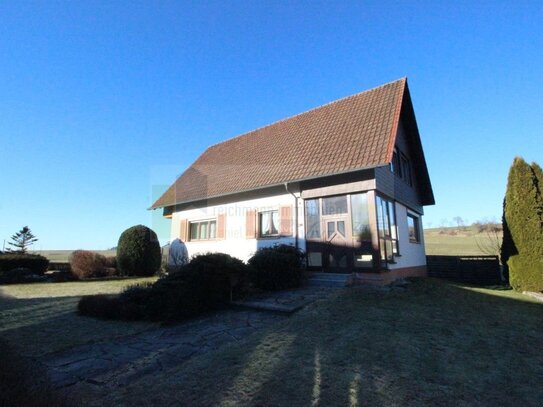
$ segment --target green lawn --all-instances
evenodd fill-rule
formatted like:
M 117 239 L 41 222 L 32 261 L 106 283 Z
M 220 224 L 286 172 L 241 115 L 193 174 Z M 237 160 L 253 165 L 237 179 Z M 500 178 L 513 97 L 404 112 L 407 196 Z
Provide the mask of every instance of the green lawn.
M 0 339 L 4 339 L 17 346 L 25 356 L 37 357 L 83 344 L 140 332 L 153 326 L 147 323 L 132 323 L 96 320 L 91 318 L 84 318 L 77 315 L 77 302 L 81 296 L 99 293 L 118 293 L 126 286 L 142 283 L 155 281 L 157 277 L 100 281 L 69 282 L 61 283 L 41 283 L 10 285 L 0 286 Z
M 176 370 L 155 379 L 143 378 L 118 394 L 110 394 L 110 401 L 131 403 L 140 400 L 154 404 L 165 404 L 172 397 L 189 405 L 220 405 L 224 406 L 265 405 L 283 406 L 438 405 L 526 405 L 539 406 L 543 397 L 543 354 L 543 337 L 541 333 L 543 305 L 515 292 L 464 287 L 441 281 L 426 279 L 414 283 L 405 291 L 384 292 L 359 289 L 345 289 L 238 345 L 193 359 Z
M 252 335 L 242 342 L 198 356 L 171 370 L 152 376 L 145 376 L 116 392 L 92 395 L 94 405 L 198 405 L 247 406 L 252 405 L 295 406 L 426 405 L 540 405 L 543 395 L 543 353 L 543 336 L 541 332 L 543 317 L 543 304 L 521 294 L 506 290 L 474 288 L 432 279 L 420 279 L 401 289 L 388 290 L 353 288 L 342 289 L 286 319 Z M 149 328 L 149 324 L 99 321 L 74 315 L 75 297 L 10 300 L 0 300 L 2 337 L 17 342 L 28 354 L 39 355 L 46 351 L 120 335 L 128 335 Z M 16 286 L 4 290 L 15 294 Z
M 497 251 L 496 236 L 501 240 L 501 231 L 497 234 L 487 233 L 486 232 L 478 233 L 473 226 L 459 229 L 457 228 L 446 228 L 426 229 L 424 233 L 426 255 L 462 255 L 466 256 L 473 255 L 496 255 Z

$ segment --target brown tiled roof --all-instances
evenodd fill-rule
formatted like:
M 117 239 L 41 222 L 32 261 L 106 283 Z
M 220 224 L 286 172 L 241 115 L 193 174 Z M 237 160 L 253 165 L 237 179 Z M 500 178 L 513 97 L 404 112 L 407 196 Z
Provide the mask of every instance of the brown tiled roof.
M 402 102 L 407 82 L 404 78 L 370 90 L 350 96 L 211 146 L 196 160 L 151 207 L 157 208 L 271 186 L 279 184 L 384 165 L 391 161 Z

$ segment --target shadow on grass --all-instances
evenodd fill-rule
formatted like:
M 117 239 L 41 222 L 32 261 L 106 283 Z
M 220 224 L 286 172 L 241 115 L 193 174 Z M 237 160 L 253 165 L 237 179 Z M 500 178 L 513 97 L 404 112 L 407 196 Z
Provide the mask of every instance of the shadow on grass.
M 43 366 L 32 360 L 21 357 L 16 349 L 5 341 L 0 338 L 0 347 L 2 351 L 0 355 L 0 399 L 0 406 L 24 406 L 28 407 L 35 406 L 42 406 L 61 407 L 67 405 L 65 398 L 54 390 L 48 379 L 47 374 Z
M 476 405 L 539 405 L 543 392 L 540 380 L 543 375 L 543 338 L 540 333 L 543 311 L 543 305 L 511 291 L 484 289 L 429 279 L 415 281 L 405 289 L 386 290 L 355 288 L 340 290 L 329 298 L 317 302 L 284 321 L 276 323 L 237 343 L 195 357 L 158 374 L 136 378 L 121 391 L 103 395 L 106 404 L 116 402 L 127 404 L 156 404 L 178 402 L 183 405 L 378 405 L 463 404 Z M 38 333 L 50 326 L 70 332 L 83 331 L 85 336 L 105 329 L 109 322 L 119 332 L 134 325 L 115 321 L 101 321 L 64 315 L 51 316 L 34 324 L 7 330 L 13 338 L 35 335 L 35 340 L 45 340 L 47 334 Z M 41 307 L 51 304 L 40 298 Z M 33 302 L 24 302 L 21 306 L 31 307 Z
M 543 392 L 539 379 L 543 374 L 543 341 L 540 331 L 543 305 L 529 301 L 515 293 L 480 289 L 427 279 L 414 282 L 404 291 L 384 291 L 352 288 L 341 291 L 333 298 L 319 302 L 287 320 L 251 337 L 240 346 L 233 346 L 211 355 L 196 358 L 180 368 L 164 383 L 153 383 L 157 391 L 166 394 L 175 393 L 180 400 L 187 400 L 189 405 L 407 405 L 429 404 L 450 405 L 466 404 L 473 405 L 539 405 Z
M 82 317 L 77 314 L 77 303 L 80 297 L 72 297 L 41 298 L 31 299 L 0 299 L 0 337 L 16 345 L 25 356 L 39 357 L 84 344 L 121 336 L 126 336 L 146 330 L 154 326 L 153 324 L 140 322 L 134 323 L 100 320 Z

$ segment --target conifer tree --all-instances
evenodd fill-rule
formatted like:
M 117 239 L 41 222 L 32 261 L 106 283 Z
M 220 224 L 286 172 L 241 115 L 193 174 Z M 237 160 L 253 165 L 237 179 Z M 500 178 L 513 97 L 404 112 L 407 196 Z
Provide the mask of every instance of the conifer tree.
M 506 259 L 509 270 L 509 278 L 511 286 L 516 290 L 543 291 L 543 228 L 542 224 L 543 210 L 543 199 L 539 186 L 538 173 L 542 173 L 540 168 L 537 164 L 530 166 L 521 157 L 516 157 L 510 169 L 504 207 L 504 222 L 510 234 L 511 242 L 507 242 L 504 229 L 504 252 L 501 257 Z
M 25 254 L 27 251 L 29 246 L 33 244 L 38 240 L 32 233 L 28 226 L 25 226 L 18 232 L 14 234 L 11 238 L 13 242 L 7 242 L 16 249 L 7 249 L 11 252 Z
M 502 243 L 500 249 L 500 261 L 503 267 L 503 275 L 506 283 L 509 283 L 509 272 L 507 264 L 510 256 L 517 253 L 507 222 L 505 214 L 506 210 L 506 199 L 504 196 L 503 203 L 502 224 L 503 238 Z

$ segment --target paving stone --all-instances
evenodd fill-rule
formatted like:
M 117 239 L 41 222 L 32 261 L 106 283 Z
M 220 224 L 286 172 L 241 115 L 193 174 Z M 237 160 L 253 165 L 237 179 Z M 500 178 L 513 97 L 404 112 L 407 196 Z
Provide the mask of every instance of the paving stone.
M 140 378 L 163 370 L 177 368 L 196 355 L 215 350 L 225 345 L 236 342 L 276 322 L 288 317 L 284 314 L 280 314 L 240 308 L 233 310 L 225 310 L 205 315 L 197 319 L 176 325 L 156 328 L 128 337 L 114 339 L 106 342 L 76 347 L 70 350 L 46 356 L 41 361 L 48 367 L 50 377 L 55 387 L 62 387 L 74 392 L 81 391 L 94 395 L 105 394 L 112 389 L 124 386 Z M 255 302 L 277 309 L 298 309 L 330 293 L 334 290 L 326 287 L 311 287 L 302 289 L 262 295 L 246 301 Z M 99 399 L 94 398 L 96 405 L 100 405 Z

